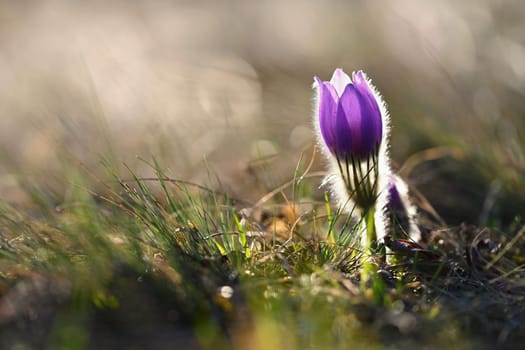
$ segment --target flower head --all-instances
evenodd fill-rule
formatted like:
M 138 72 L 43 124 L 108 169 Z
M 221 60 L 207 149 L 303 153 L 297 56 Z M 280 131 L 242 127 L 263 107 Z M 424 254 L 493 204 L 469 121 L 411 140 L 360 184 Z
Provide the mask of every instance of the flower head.
M 383 209 L 388 228 L 389 234 L 394 238 L 409 238 L 415 241 L 421 241 L 421 233 L 416 223 L 416 209 L 412 204 L 409 197 L 409 192 L 408 185 L 397 175 L 391 174 L 388 184 L 388 188 L 386 202 Z
M 401 196 L 398 189 L 398 185 L 396 184 L 396 180 L 393 176 L 389 181 L 388 188 L 388 195 L 387 208 L 392 211 L 401 211 L 405 210 L 405 207 L 401 198 Z
M 362 71 L 354 72 L 351 79 L 342 69 L 336 69 L 330 81 L 323 81 L 316 76 L 315 79 L 319 93 L 318 114 L 320 131 L 324 142 L 332 154 L 339 158 L 344 159 L 350 156 L 358 159 L 362 159 L 376 151 L 382 139 L 383 127 L 380 106 L 372 87 L 368 83 L 365 75 Z

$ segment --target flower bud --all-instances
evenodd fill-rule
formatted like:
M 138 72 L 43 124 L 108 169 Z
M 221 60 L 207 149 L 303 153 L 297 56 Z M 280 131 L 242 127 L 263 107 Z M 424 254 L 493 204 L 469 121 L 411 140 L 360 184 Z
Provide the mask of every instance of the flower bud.
M 408 193 L 408 186 L 400 177 L 392 174 L 388 184 L 388 190 L 386 204 L 383 210 L 386 217 L 389 222 L 387 224 L 389 227 L 388 231 L 394 239 L 402 238 L 406 239 L 408 238 L 417 242 L 421 240 L 421 234 L 416 223 L 416 209 L 411 203 Z
M 319 93 L 318 114 L 320 131 L 324 142 L 332 154 L 341 159 L 353 157 L 357 159 L 362 159 L 376 152 L 382 138 L 382 119 L 379 104 L 373 90 L 369 85 L 363 72 L 359 71 L 352 74 L 352 79 L 340 69 L 336 69 L 330 81 L 323 81 L 316 76 L 315 79 Z

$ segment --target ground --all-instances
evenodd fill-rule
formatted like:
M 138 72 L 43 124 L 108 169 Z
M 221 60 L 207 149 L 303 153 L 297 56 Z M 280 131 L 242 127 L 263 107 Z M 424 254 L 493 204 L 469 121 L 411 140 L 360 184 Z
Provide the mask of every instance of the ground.
M 317 178 L 298 175 L 251 208 L 226 194 L 173 180 L 156 167 L 159 191 L 151 190 L 147 182 L 136 177 L 131 182 L 119 179 L 120 187 L 108 188 L 104 195 L 90 191 L 88 181 L 80 175 L 61 207 L 51 207 L 45 200 L 29 213 L 3 203 L 1 222 L 3 239 L 0 314 L 2 348 L 21 349 L 41 348 L 94 349 L 165 349 L 170 348 L 209 349 L 371 348 L 516 348 L 522 341 L 525 328 L 523 254 L 525 229 L 517 221 L 504 232 L 497 228 L 468 225 L 442 226 L 420 208 L 420 226 L 427 231 L 426 240 L 417 245 L 407 241 L 391 239 L 386 243 L 398 257 L 394 265 L 379 252 L 365 258 L 373 263 L 373 275 L 367 284 L 361 283 L 363 254 L 356 242 L 356 228 L 348 224 L 347 216 L 324 200 L 299 201 L 311 195 Z M 31 194 L 36 202 L 42 195 L 35 190 Z

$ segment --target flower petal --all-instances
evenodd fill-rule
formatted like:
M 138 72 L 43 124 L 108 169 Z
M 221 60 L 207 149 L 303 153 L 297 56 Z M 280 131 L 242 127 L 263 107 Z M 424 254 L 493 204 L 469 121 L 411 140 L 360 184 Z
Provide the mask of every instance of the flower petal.
M 392 210 L 398 210 L 400 211 L 404 210 L 404 206 L 399 192 L 397 188 L 395 179 L 393 178 L 389 180 L 388 195 L 388 199 L 387 206 Z
M 374 138 L 379 142 L 382 138 L 382 126 L 383 124 L 379 105 L 380 101 L 378 101 L 373 89 L 368 82 L 365 75 L 361 70 L 352 74 L 353 83 L 356 88 L 362 96 L 366 97 L 368 114 L 375 126 L 375 133 Z
M 335 140 L 335 153 L 339 159 L 344 159 L 348 156 L 352 155 L 352 143 L 353 139 L 352 135 L 351 130 L 346 120 L 345 112 L 338 108 L 336 119 Z
M 352 83 L 352 82 L 350 78 L 342 69 L 338 68 L 334 71 L 334 72 L 332 77 L 330 81 L 330 84 L 334 87 L 337 92 L 337 95 L 340 96 L 342 95 L 346 86 Z
M 376 118 L 376 114 L 374 110 L 370 110 L 368 99 L 353 85 L 348 85 L 345 89 L 339 101 L 337 112 L 336 112 L 338 120 L 337 124 L 336 139 L 338 147 L 345 147 L 347 152 L 357 156 L 365 156 L 373 151 L 378 141 L 376 133 L 377 129 Z M 347 126 L 343 129 L 338 129 L 342 124 L 339 120 L 340 116 L 344 116 Z
M 321 81 L 318 77 L 315 77 L 319 91 L 318 115 L 321 134 L 326 144 L 332 153 L 335 149 L 335 131 L 336 127 L 335 122 L 335 116 L 337 105 L 337 95 L 334 88 L 329 83 Z

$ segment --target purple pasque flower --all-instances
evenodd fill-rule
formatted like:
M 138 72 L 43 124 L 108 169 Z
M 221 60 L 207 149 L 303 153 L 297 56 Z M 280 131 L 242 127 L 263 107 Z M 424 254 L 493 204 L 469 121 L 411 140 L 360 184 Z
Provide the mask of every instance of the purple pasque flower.
M 400 212 L 405 210 L 405 207 L 401 198 L 395 178 L 392 177 L 389 182 L 388 187 L 388 192 L 387 207 L 389 210 L 396 211 L 400 211 Z
M 388 181 L 386 201 L 382 205 L 384 218 L 387 222 L 389 233 L 393 238 L 409 238 L 417 242 L 421 240 L 421 233 L 417 225 L 416 214 L 416 207 L 410 202 L 408 185 L 398 176 L 394 174 L 391 174 Z
M 379 103 L 372 88 L 368 83 L 365 75 L 362 71 L 354 72 L 351 78 L 339 68 L 334 71 L 331 81 L 323 81 L 317 77 L 315 77 L 319 91 L 318 113 L 320 130 L 324 141 L 331 153 L 337 157 L 343 159 L 350 157 L 361 159 L 365 158 L 376 151 L 381 141 L 383 129 L 381 113 Z

